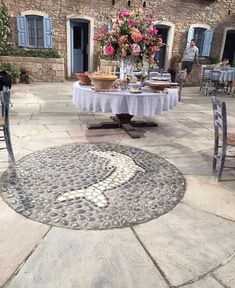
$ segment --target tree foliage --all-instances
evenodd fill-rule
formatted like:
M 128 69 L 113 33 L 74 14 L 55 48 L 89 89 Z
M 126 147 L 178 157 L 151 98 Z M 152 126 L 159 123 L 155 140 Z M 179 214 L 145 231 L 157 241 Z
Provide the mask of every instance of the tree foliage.
M 11 30 L 10 29 L 10 24 L 9 17 L 6 10 L 5 6 L 0 6 L 0 55 L 4 55 L 10 48 L 9 38 Z

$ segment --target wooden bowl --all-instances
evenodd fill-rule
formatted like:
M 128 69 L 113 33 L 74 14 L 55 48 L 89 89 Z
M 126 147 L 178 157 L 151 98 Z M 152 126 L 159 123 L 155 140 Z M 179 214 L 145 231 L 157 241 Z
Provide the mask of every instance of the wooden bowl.
M 83 73 L 75 73 L 76 76 L 79 81 L 79 84 L 82 85 L 89 85 L 91 83 L 91 79 L 89 78 L 89 74 Z
M 92 74 L 89 76 L 94 86 L 95 90 L 99 91 L 104 90 L 108 90 L 112 89 L 112 87 L 114 83 L 117 78 L 118 77 L 114 75 L 102 74 Z
M 166 88 L 170 87 L 171 83 L 166 81 L 158 81 L 148 80 L 147 82 L 146 80 L 146 84 L 152 89 L 156 91 L 162 91 Z

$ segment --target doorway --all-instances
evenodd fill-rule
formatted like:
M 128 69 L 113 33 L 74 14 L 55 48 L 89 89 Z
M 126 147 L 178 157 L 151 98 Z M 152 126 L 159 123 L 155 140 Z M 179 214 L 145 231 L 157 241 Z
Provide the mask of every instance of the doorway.
M 168 36 L 169 27 L 167 27 L 163 25 L 157 25 L 156 27 L 158 30 L 158 36 L 162 35 L 161 36 L 163 41 L 166 45 L 163 46 L 158 53 L 158 65 L 160 69 L 166 69 L 165 65 L 166 61 L 166 51 Z
M 71 72 L 72 74 L 78 72 L 83 72 L 88 71 L 88 57 L 89 53 L 88 49 L 89 29 L 89 22 L 84 20 L 85 21 L 81 21 L 71 20 Z
M 223 55 L 222 59 L 226 58 L 229 59 L 230 66 L 235 64 L 235 44 L 234 46 L 235 40 L 235 30 L 230 30 L 228 31 L 227 32 L 225 42 L 224 48 Z

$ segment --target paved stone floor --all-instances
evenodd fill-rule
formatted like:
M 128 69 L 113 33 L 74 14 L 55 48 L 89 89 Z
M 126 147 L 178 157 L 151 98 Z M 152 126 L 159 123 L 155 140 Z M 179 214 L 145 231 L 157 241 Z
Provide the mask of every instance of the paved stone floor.
M 179 287 L 200 288 L 235 287 L 235 174 L 231 170 L 224 173 L 224 181 L 217 183 L 211 175 L 210 167 L 213 144 L 213 130 L 210 97 L 198 95 L 198 88 L 184 88 L 181 102 L 175 109 L 150 119 L 158 122 L 159 126 L 142 130 L 143 138 L 133 140 L 120 129 L 100 130 L 86 130 L 87 123 L 108 120 L 109 114 L 89 113 L 74 108 L 71 100 L 72 82 L 61 84 L 45 84 L 15 85 L 12 90 L 11 131 L 14 150 L 17 162 L 15 166 L 8 167 L 6 150 L 0 152 L 0 163 L 2 195 L 0 201 L 0 286 L 13 288 L 56 287 L 66 288 L 71 287 L 93 288 L 100 287 L 155 287 Z M 147 203 L 145 218 L 129 218 L 130 222 L 119 225 L 113 221 L 120 211 L 128 211 L 134 207 L 142 210 Z M 235 132 L 235 99 L 228 96 L 223 97 L 228 102 L 229 130 Z M 104 213 L 110 227 L 91 225 L 92 218 L 98 219 L 98 215 Z M 48 216 L 55 212 L 50 210 L 56 198 L 60 211 L 60 219 L 58 223 L 51 221 L 56 219 L 55 215 L 48 221 Z M 83 221 L 79 218 L 85 213 L 75 214 L 80 210 L 84 210 L 85 206 L 90 207 Z M 94 183 L 99 184 L 99 196 L 94 188 Z M 70 209 L 67 226 L 67 222 L 65 207 Z M 72 190 L 69 185 L 74 181 L 77 188 Z M 145 193 L 143 198 L 137 198 L 139 192 Z M 71 227 L 73 218 L 78 226 Z M 133 175 L 128 174 L 129 167 L 132 167 Z M 19 199 L 26 210 L 21 210 Z M 116 204 L 120 197 L 124 201 Z M 157 178 L 161 178 L 162 188 Z M 184 192 L 184 180 L 187 184 Z M 92 175 L 99 177 L 93 180 Z M 77 165 L 83 161 L 85 165 Z

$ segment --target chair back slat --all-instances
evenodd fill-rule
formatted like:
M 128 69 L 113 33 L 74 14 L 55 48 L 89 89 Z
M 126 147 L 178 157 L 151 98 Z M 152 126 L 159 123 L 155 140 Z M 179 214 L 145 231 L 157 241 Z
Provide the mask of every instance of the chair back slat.
M 221 130 L 223 141 L 226 141 L 227 137 L 227 116 L 226 107 L 226 103 L 223 101 L 218 100 L 214 95 L 212 98 L 213 113 L 214 123 L 215 132 L 218 132 L 215 134 L 218 134 L 219 130 Z
M 209 77 L 211 81 L 219 81 L 220 73 L 220 71 L 211 70 L 210 72 L 209 70 Z
M 5 120 L 5 122 L 8 126 L 9 120 L 9 113 L 10 97 L 10 91 L 9 87 L 5 86 L 3 86 L 2 94 L 1 98 L 2 112 L 2 116 Z
M 214 70 L 213 69 L 212 67 L 203 67 L 202 74 L 202 79 L 205 80 L 210 80 L 210 72 Z

